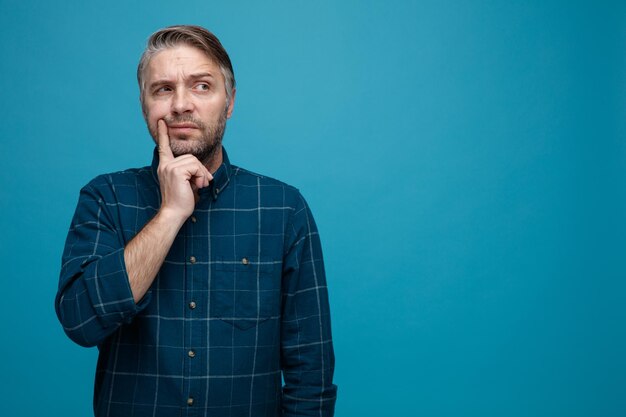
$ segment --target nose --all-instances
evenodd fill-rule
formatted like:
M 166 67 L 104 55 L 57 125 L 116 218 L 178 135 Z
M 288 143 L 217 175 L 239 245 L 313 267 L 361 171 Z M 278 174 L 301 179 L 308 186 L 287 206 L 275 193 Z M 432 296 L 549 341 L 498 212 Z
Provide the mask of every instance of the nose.
M 174 95 L 172 105 L 172 109 L 173 113 L 178 114 L 182 114 L 193 110 L 193 105 L 190 95 L 189 97 L 189 92 L 185 89 L 177 89 Z

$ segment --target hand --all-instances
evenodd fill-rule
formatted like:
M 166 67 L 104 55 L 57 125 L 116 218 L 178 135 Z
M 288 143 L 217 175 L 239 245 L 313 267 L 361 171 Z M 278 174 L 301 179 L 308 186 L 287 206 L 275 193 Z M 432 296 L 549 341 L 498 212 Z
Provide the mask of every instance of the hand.
M 158 172 L 162 199 L 160 212 L 172 215 L 181 222 L 185 221 L 193 212 L 195 205 L 195 199 L 194 192 L 198 189 L 208 186 L 212 176 L 208 170 L 195 156 L 188 154 L 174 157 L 170 145 L 167 124 L 161 119 L 157 123 L 159 161 Z

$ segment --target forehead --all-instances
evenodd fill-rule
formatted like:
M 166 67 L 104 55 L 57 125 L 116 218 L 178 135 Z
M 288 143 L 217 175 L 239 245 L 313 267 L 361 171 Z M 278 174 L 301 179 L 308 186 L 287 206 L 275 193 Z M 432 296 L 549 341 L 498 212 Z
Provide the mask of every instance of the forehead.
M 179 45 L 179 46 L 168 48 L 156 53 L 149 62 L 146 68 L 146 76 L 147 80 L 165 78 L 176 77 L 203 72 L 207 72 L 218 78 L 216 74 L 221 74 L 219 65 L 211 58 L 198 48 L 186 45 Z

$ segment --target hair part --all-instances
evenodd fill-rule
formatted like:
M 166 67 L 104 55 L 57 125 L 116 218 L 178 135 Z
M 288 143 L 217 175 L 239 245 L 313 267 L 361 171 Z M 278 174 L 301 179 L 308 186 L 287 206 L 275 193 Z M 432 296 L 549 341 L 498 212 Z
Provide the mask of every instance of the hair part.
M 217 37 L 209 31 L 199 26 L 189 25 L 177 25 L 161 29 L 151 35 L 148 40 L 146 47 L 140 59 L 137 70 L 137 78 L 140 90 L 140 99 L 142 107 L 145 113 L 144 104 L 144 99 L 145 85 L 144 74 L 147 67 L 152 58 L 161 51 L 181 45 L 185 45 L 197 48 L 218 64 L 225 81 L 226 105 L 227 109 L 232 99 L 233 91 L 236 85 L 233 69 L 229 56 Z

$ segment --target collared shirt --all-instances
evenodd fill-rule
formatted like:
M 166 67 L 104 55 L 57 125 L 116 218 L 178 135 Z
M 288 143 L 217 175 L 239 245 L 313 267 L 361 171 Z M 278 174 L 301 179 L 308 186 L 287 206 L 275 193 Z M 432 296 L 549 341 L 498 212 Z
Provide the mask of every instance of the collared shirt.
M 298 190 L 285 184 L 231 165 L 224 149 L 222 163 L 208 187 L 199 190 L 199 198 L 194 211 L 179 232 L 150 289 L 139 303 L 134 302 L 124 261 L 124 247 L 160 209 L 160 192 L 157 174 L 158 156 L 156 152 L 151 166 L 98 176 L 82 189 L 64 249 L 55 310 L 68 336 L 81 346 L 98 346 L 99 352 L 94 391 L 95 416 L 333 416 L 337 388 L 332 382 L 334 366 L 327 287 L 318 232 L 309 208 Z

